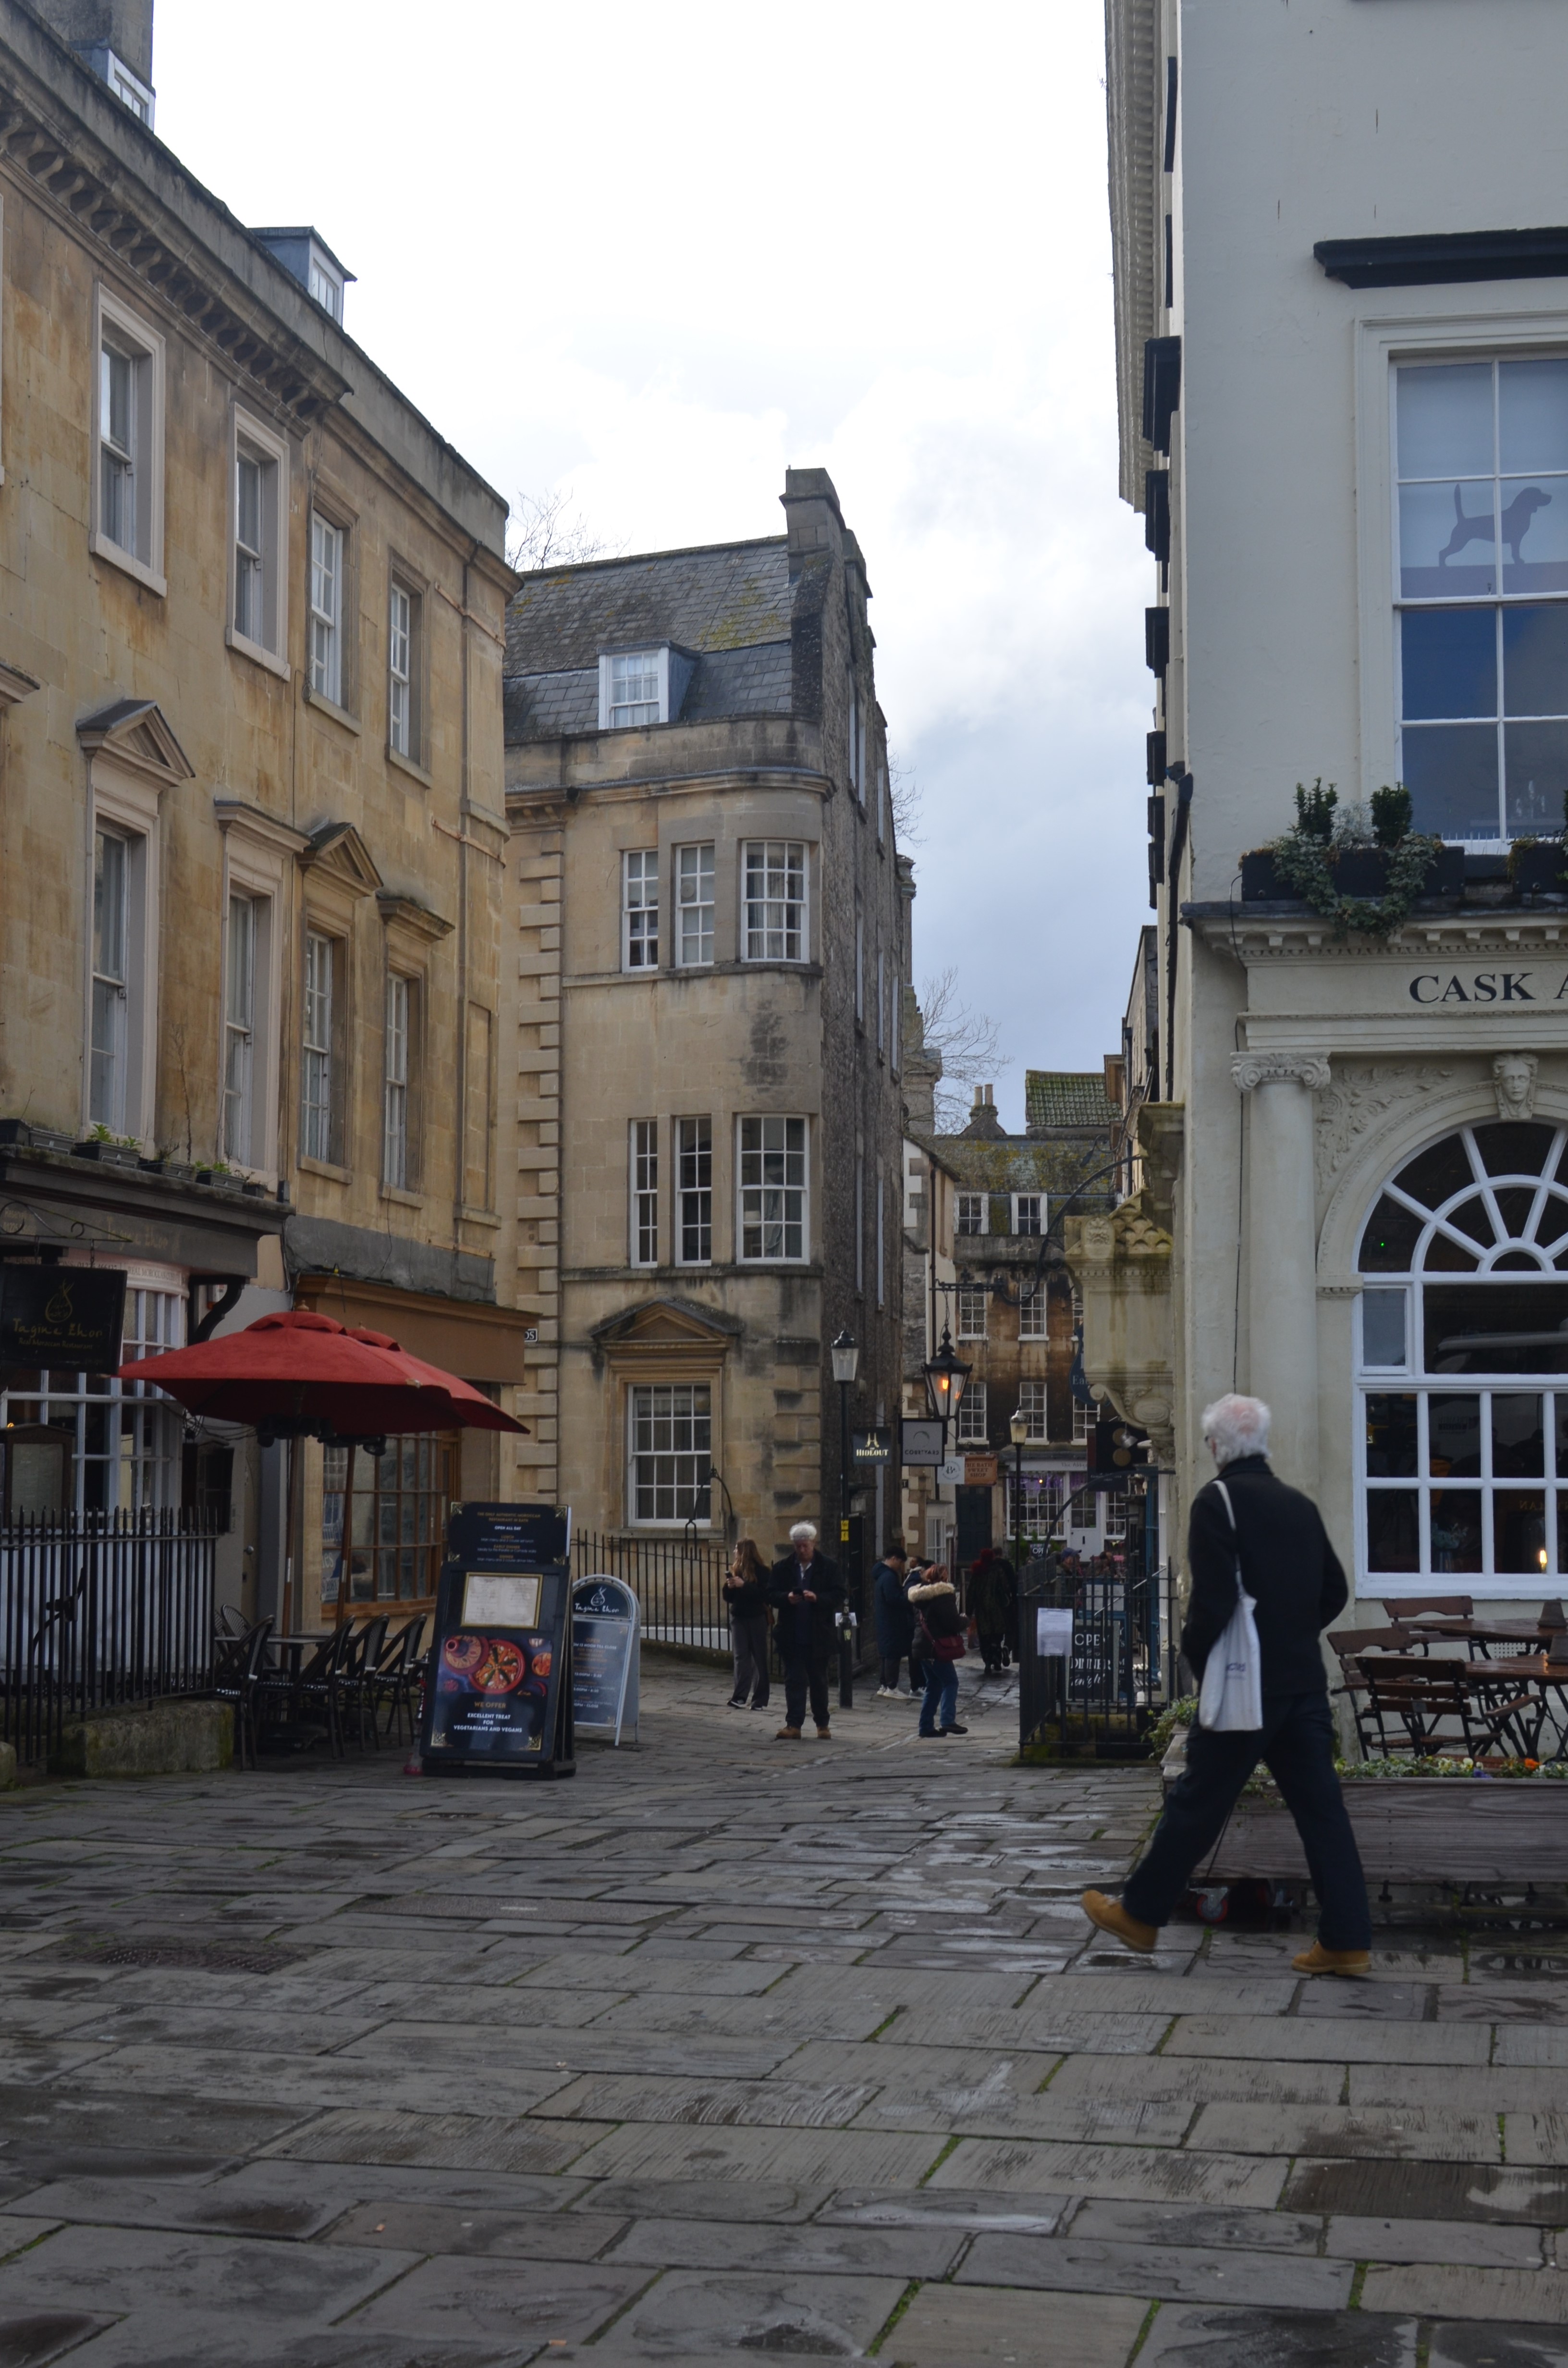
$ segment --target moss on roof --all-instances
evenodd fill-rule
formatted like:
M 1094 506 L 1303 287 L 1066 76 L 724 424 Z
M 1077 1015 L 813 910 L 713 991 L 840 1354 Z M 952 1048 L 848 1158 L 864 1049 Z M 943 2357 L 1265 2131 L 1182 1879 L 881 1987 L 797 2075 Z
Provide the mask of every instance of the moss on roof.
M 1029 1071 L 1026 1072 L 1026 1126 L 1031 1134 L 1053 1129 L 1108 1130 L 1115 1114 L 1106 1093 L 1103 1070 L 1085 1073 Z

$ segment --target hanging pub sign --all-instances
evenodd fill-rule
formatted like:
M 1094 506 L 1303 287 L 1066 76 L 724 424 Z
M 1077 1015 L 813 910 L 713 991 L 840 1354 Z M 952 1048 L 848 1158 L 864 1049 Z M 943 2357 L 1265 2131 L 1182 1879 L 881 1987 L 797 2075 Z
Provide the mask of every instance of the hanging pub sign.
M 574 1724 L 581 1731 L 608 1734 L 619 1747 L 625 1726 L 636 1736 L 639 1707 L 640 1615 L 635 1591 L 613 1575 L 595 1574 L 577 1579 L 572 1589 L 573 1671 Z
M 110 1374 L 121 1364 L 126 1276 L 123 1269 L 16 1265 L 0 1263 L 0 1363 Z
M 868 1465 L 884 1465 L 892 1463 L 892 1433 L 890 1426 L 879 1426 L 852 1433 L 852 1461 Z
M 420 1748 L 426 1774 L 483 1771 L 556 1777 L 574 1774 L 569 1577 L 570 1513 L 551 1507 L 507 1504 L 453 1505 L 437 1592 L 436 1635 L 425 1700 Z
M 945 1457 L 944 1425 L 940 1419 L 911 1418 L 901 1421 L 900 1457 L 904 1468 L 930 1468 L 940 1464 Z

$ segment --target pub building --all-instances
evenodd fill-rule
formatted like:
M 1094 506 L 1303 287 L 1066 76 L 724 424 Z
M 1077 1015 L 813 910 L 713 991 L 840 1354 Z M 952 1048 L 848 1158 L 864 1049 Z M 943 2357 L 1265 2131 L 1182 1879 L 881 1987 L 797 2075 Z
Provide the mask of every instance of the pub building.
M 1529 1614 L 1568 1594 L 1568 882 L 1561 837 L 1568 780 L 1568 250 L 1558 161 L 1568 13 L 1528 0 L 1421 15 L 1335 0 L 1312 10 L 1194 10 L 1173 0 L 1111 0 L 1108 32 L 1121 494 L 1142 515 L 1150 558 L 1149 897 L 1157 917 L 1159 1077 L 1139 1117 L 1137 1188 L 1117 1210 L 1068 1222 L 1065 1247 L 1084 1299 L 1085 1372 L 1152 1435 L 1164 1479 L 1163 1534 L 1181 1541 L 1192 1494 L 1212 1470 L 1197 1434 L 1203 1406 L 1235 1387 L 1272 1406 L 1274 1467 L 1317 1499 L 1354 1588 L 1350 1620 L 1381 1625 L 1383 1601 L 1452 1596 Z M 1296 823 L 1295 785 L 1335 785 L 1334 848 L 1270 849 Z M 1402 841 L 1397 785 L 1435 851 Z

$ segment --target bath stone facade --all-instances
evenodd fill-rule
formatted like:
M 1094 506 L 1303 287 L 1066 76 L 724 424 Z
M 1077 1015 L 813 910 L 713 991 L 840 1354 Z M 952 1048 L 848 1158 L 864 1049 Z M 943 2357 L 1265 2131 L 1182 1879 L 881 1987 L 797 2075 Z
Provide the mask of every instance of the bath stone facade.
M 1164 1534 L 1181 1545 L 1190 1495 L 1206 1474 L 1197 1422 L 1204 1403 L 1237 1386 L 1271 1403 L 1277 1468 L 1317 1497 L 1366 1620 L 1385 1601 L 1438 1594 L 1536 1605 L 1568 1578 L 1568 948 L 1562 854 L 1530 845 L 1561 830 L 1568 776 L 1568 244 L 1562 224 L 1556 94 L 1568 69 L 1568 17 L 1551 0 L 1423 11 L 1418 40 L 1407 12 L 1338 0 L 1301 12 L 1227 0 L 1113 0 L 1107 13 L 1122 493 L 1144 516 L 1152 563 L 1146 647 L 1157 685 L 1149 743 L 1151 894 L 1157 907 L 1156 1089 L 1137 1113 L 1141 1186 L 1115 1212 L 1065 1228 L 1085 1304 L 1087 1374 L 1153 1432 L 1166 1477 Z M 1294 784 L 1323 779 L 1352 822 L 1382 784 L 1406 784 L 1417 829 L 1444 844 L 1414 904 L 1367 933 L 1339 924 L 1245 856 L 1290 826 Z M 1376 895 L 1381 858 L 1358 858 Z
M 0 0 L 0 1184 L 26 1235 L 129 1269 L 129 1350 L 176 1345 L 222 1298 L 227 1326 L 292 1301 L 384 1331 L 511 1401 L 533 1309 L 517 1305 L 512 1098 L 502 1096 L 504 858 L 501 661 L 506 598 L 505 505 L 347 336 L 336 313 L 198 184 L 89 60 L 104 48 L 150 79 L 152 8 L 60 0 L 58 40 L 31 9 Z M 222 1497 L 233 1516 L 219 1558 L 222 1588 L 244 1609 L 309 1625 L 348 1606 L 427 1601 L 445 1499 L 460 1487 L 510 1492 L 516 1473 L 487 1436 L 359 1463 L 352 1573 L 342 1575 L 319 1448 L 300 1455 L 292 1594 L 284 1601 L 281 1454 L 238 1436 L 184 1453 L 178 1419 L 72 1374 L 0 1373 L 0 1418 L 71 1423 L 75 1500 L 83 1511 Z
M 789 472 L 781 536 L 543 571 L 525 578 L 508 610 L 506 788 L 516 900 L 518 1287 L 542 1312 L 528 1399 L 538 1434 L 518 1451 L 529 1486 L 572 1504 L 581 1528 L 622 1539 L 752 1534 L 771 1553 L 800 1517 L 818 1519 L 831 1547 L 840 1520 L 838 1400 L 829 1345 L 846 1328 L 861 1346 L 849 1414 L 858 1429 L 898 1413 L 902 1289 L 901 1067 L 909 895 L 894 842 L 864 562 L 824 471 Z M 863 1498 L 869 1522 L 894 1514 L 887 1473 Z

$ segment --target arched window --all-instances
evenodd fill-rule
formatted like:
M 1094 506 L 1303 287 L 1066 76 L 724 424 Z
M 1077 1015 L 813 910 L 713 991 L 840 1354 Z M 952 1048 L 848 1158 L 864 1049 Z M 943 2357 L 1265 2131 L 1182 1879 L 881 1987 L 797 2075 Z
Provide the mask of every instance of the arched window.
M 1540 1122 L 1507 1121 L 1462 1128 L 1420 1152 L 1386 1186 L 1361 1234 L 1358 1370 L 1362 1421 L 1363 1564 L 1370 1593 L 1427 1592 L 1426 1579 L 1463 1577 L 1462 1593 L 1499 1596 L 1558 1593 L 1568 1562 L 1568 1129 Z

